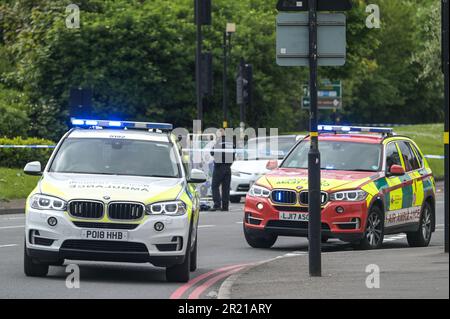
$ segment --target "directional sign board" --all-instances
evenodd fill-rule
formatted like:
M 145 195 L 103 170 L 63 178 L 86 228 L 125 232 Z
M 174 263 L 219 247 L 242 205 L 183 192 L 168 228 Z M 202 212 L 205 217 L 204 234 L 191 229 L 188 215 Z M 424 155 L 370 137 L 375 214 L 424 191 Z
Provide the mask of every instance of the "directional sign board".
M 318 91 L 318 109 L 338 109 L 342 108 L 342 86 L 341 81 L 332 82 L 328 81 L 323 81 Z M 310 109 L 310 102 L 309 85 L 303 85 L 303 89 L 302 108 L 306 109 Z
M 287 13 L 283 12 L 278 14 L 277 19 L 277 52 L 276 56 L 277 64 L 281 66 L 309 66 L 309 27 L 308 22 L 309 20 L 308 13 Z M 319 13 L 317 17 L 318 19 L 318 66 L 341 66 L 345 64 L 346 58 L 346 16 L 343 14 Z

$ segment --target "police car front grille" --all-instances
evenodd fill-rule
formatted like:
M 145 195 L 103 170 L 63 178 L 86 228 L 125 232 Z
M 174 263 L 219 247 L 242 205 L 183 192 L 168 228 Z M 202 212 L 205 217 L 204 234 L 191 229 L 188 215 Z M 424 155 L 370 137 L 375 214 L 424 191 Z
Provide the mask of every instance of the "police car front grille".
M 102 217 L 104 213 L 104 207 L 103 203 L 91 201 L 73 201 L 69 203 L 69 214 L 74 217 L 81 218 L 98 219 Z
M 144 213 L 144 205 L 137 203 L 111 203 L 108 207 L 108 214 L 111 219 L 120 220 L 137 220 L 143 217 Z
M 271 198 L 274 203 L 283 204 L 287 204 L 291 205 L 297 203 L 297 192 L 293 191 L 285 190 L 273 190 L 271 194 Z
M 75 226 L 82 228 L 106 229 L 115 229 L 113 230 L 119 229 L 128 230 L 132 230 L 136 229 L 139 225 L 140 224 L 128 224 L 108 223 L 103 223 L 87 222 L 83 222 L 75 221 L 77 222 L 73 222 Z
M 77 250 L 93 251 L 112 252 L 126 252 L 130 253 L 134 252 L 139 253 L 149 253 L 144 243 L 129 242 L 113 241 L 89 240 L 67 240 L 63 242 L 61 248 L 62 250 L 66 249 Z
M 300 204 L 304 205 L 308 205 L 309 203 L 309 193 L 308 191 L 304 191 L 299 194 L 299 200 Z M 328 199 L 328 194 L 325 192 L 321 192 L 321 204 L 323 205 L 327 203 Z

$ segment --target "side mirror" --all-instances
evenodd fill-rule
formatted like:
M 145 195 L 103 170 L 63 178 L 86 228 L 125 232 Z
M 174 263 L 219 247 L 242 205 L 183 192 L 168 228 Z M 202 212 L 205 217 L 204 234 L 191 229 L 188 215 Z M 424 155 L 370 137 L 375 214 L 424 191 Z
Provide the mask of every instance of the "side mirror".
M 24 173 L 28 175 L 37 176 L 43 175 L 42 174 L 42 170 L 41 163 L 37 161 L 33 162 L 27 163 L 24 169 Z
M 206 174 L 202 171 L 197 169 L 192 169 L 190 175 L 189 180 L 188 178 L 188 183 L 199 184 L 205 183 L 207 180 L 207 178 Z
M 389 170 L 389 174 L 392 176 L 402 176 L 406 173 L 403 167 L 399 165 L 392 165 L 390 169 Z
M 273 170 L 277 169 L 279 165 L 278 166 L 278 161 L 276 160 L 269 160 L 266 165 L 266 169 L 269 170 Z

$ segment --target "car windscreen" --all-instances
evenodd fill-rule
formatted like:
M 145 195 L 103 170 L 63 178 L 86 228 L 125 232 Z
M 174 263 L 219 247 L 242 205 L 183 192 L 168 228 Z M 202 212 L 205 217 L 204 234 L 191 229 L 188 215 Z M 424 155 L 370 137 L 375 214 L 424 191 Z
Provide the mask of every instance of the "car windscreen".
M 325 170 L 360 171 L 379 171 L 381 165 L 382 147 L 378 144 L 358 143 L 352 142 L 330 141 L 319 141 L 319 147 L 321 158 L 321 168 Z M 308 169 L 308 155 L 310 148 L 310 141 L 303 141 L 293 150 L 281 165 L 282 168 L 295 168 Z
M 93 138 L 70 138 L 65 140 L 57 152 L 49 170 L 50 172 L 65 173 L 91 174 L 136 176 L 153 177 L 180 178 L 180 169 L 173 145 L 169 143 L 137 140 Z
M 294 137 L 279 137 L 277 138 L 271 138 L 255 139 L 249 140 L 245 147 L 245 159 L 248 160 L 271 159 L 283 159 L 284 157 L 295 144 L 297 139 Z

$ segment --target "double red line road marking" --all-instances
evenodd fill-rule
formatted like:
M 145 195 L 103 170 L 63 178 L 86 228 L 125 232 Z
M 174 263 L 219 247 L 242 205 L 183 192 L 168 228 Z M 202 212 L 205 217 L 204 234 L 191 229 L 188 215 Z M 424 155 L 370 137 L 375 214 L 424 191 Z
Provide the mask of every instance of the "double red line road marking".
M 241 264 L 223 267 L 206 273 L 198 276 L 194 278 L 187 283 L 178 288 L 170 297 L 170 299 L 199 299 L 201 295 L 219 281 L 245 268 L 245 267 L 253 265 L 253 262 L 248 264 Z M 187 291 L 191 291 L 191 292 L 187 295 Z M 187 298 L 183 296 L 186 294 Z

